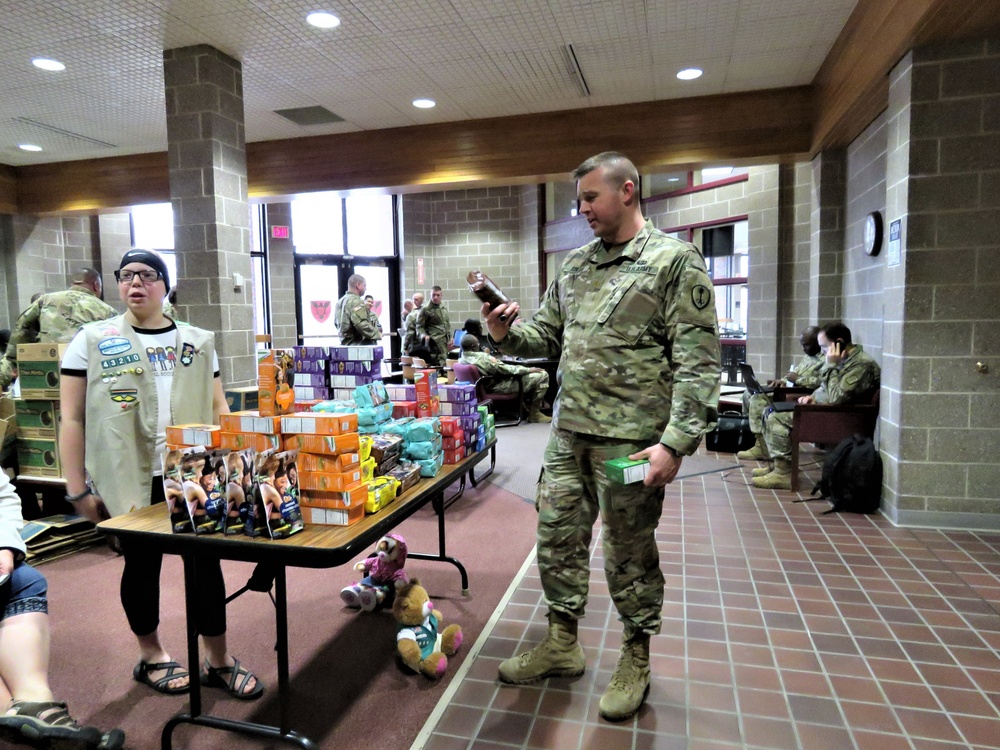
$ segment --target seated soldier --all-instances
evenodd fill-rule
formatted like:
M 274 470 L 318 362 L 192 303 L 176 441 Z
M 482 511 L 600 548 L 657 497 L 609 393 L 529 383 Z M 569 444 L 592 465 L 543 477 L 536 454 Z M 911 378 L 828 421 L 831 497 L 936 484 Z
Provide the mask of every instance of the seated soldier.
M 541 369 L 503 363 L 489 354 L 481 351 L 479 341 L 475 336 L 468 334 L 461 339 L 462 355 L 459 362 L 476 366 L 482 377 L 489 378 L 487 390 L 498 393 L 517 393 L 518 387 L 517 378 L 522 379 L 525 400 L 530 405 L 528 418 L 529 422 L 551 422 L 551 418 L 541 414 L 541 409 L 549 381 L 548 373 Z
M 5 473 L 0 471 L 0 577 L 4 578 L 0 586 L 0 696 L 7 704 L 6 712 L 0 717 L 0 739 L 16 744 L 26 744 L 41 748 L 90 749 L 116 750 L 124 745 L 124 735 L 119 728 L 105 733 L 94 727 L 80 726 L 72 719 L 65 703 L 55 701 L 48 682 L 49 648 L 49 628 L 47 604 L 47 582 L 42 574 L 24 562 L 26 547 L 18 532 L 23 525 L 20 510 L 20 500 Z
M 817 339 L 819 327 L 809 326 L 802 331 L 799 339 L 804 355 L 783 378 L 768 381 L 766 387 L 774 388 L 786 385 L 815 389 L 820 385 L 820 373 L 826 359 L 822 356 Z M 749 450 L 738 452 L 737 459 L 767 460 L 766 448 L 761 433 L 764 410 L 768 405 L 768 398 L 762 394 L 751 394 L 745 390 L 743 397 L 743 413 L 749 415 L 750 430 L 756 435 L 756 444 Z
M 821 384 L 813 394 L 799 398 L 798 403 L 835 405 L 869 403 L 880 385 L 880 368 L 873 358 L 862 350 L 861 346 L 852 342 L 850 330 L 841 322 L 824 325 L 818 333 L 818 342 L 825 359 L 821 374 Z M 756 487 L 770 489 L 791 489 L 791 444 L 790 440 L 793 412 L 781 412 L 767 411 L 764 417 L 763 434 L 767 451 L 773 462 L 770 468 L 761 467 L 753 471 L 753 483 Z

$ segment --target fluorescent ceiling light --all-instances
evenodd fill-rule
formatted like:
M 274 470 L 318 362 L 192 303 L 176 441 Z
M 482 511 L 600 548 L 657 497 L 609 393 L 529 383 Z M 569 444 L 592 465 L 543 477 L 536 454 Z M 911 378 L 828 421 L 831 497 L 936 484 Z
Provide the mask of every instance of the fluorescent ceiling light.
M 34 58 L 31 63 L 36 67 L 48 71 L 61 71 L 65 70 L 65 65 L 57 60 L 45 58 Z
M 687 68 L 680 71 L 676 74 L 677 78 L 683 80 L 693 80 L 698 78 L 703 75 L 703 70 L 699 68 Z
M 432 108 L 436 106 L 436 102 L 434 100 L 426 98 L 419 98 L 412 101 L 413 106 L 418 108 L 427 109 Z
M 672 183 L 673 182 L 677 182 L 681 179 L 678 177 L 669 177 L 667 181 Z
M 329 29 L 338 27 L 341 23 L 338 17 L 330 13 L 321 11 L 317 11 L 307 15 L 306 19 L 309 24 L 319 28 Z
M 39 145 L 25 143 L 18 146 L 21 150 L 32 152 L 39 152 L 43 150 Z
M 702 174 L 703 178 L 722 178 L 730 176 L 733 171 L 734 167 L 716 167 L 714 168 L 706 168 L 702 170 Z

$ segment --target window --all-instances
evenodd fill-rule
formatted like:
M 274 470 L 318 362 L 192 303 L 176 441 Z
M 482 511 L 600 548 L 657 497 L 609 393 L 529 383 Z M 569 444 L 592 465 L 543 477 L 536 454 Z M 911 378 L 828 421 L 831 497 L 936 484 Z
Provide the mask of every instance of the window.
M 342 199 L 338 193 L 316 193 L 295 198 L 291 204 L 292 226 L 292 234 L 295 245 L 295 253 L 301 255 L 344 255 L 344 234 L 342 222 Z
M 174 233 L 172 207 L 170 203 L 133 206 L 130 211 L 132 247 L 137 249 L 154 250 L 162 257 L 167 268 L 172 285 L 176 287 L 178 277 L 176 256 L 174 252 Z
M 748 221 L 742 220 L 730 224 L 696 229 L 694 242 L 701 247 L 709 273 L 715 286 L 717 313 L 721 337 L 745 339 L 748 326 L 748 278 L 749 266 L 748 243 Z

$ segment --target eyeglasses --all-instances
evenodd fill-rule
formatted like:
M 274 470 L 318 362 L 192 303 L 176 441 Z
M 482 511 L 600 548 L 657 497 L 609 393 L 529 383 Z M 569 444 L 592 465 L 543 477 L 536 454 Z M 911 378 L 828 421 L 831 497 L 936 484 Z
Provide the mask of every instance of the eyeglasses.
M 121 271 L 115 271 L 115 276 L 119 283 L 131 284 L 137 275 L 144 284 L 154 283 L 161 278 L 161 273 L 156 270 L 143 270 L 139 271 L 123 270 Z

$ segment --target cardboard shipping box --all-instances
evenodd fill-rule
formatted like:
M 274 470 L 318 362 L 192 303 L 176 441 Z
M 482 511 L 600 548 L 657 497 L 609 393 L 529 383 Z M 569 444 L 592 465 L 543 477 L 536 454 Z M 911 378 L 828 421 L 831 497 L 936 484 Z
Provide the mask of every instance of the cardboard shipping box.
M 14 403 L 18 433 L 21 438 L 38 438 L 55 440 L 60 416 L 60 404 L 58 400 L 36 400 L 16 399 Z
M 60 362 L 68 344 L 46 343 L 36 343 L 34 344 L 18 344 L 17 352 L 18 379 L 21 397 L 25 399 L 58 399 L 60 384 Z
M 33 439 L 19 438 L 17 442 L 17 449 L 20 473 L 27 476 L 57 478 L 62 476 L 57 443 L 55 439 Z
M 0 398 L 0 446 L 12 441 L 16 438 L 17 432 L 16 410 L 14 400 L 6 395 Z

